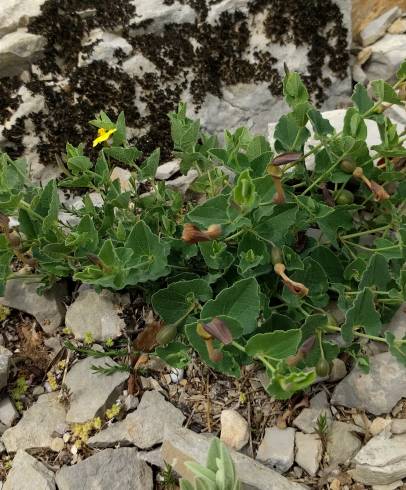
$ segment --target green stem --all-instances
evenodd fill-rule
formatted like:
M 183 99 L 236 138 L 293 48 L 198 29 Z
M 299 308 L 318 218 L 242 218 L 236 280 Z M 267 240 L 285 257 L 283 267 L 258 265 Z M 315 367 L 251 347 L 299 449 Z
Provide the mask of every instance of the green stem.
M 385 343 L 387 343 L 385 339 L 381 337 L 366 334 L 359 332 L 353 331 L 353 335 L 362 338 L 367 338 L 367 339 Z M 342 333 L 341 332 L 341 328 L 330 325 L 329 324 L 327 332 L 328 331 L 333 331 Z
M 309 192 L 312 189 L 316 186 L 329 174 L 336 168 L 345 157 L 347 155 L 344 155 L 338 159 L 336 163 L 331 166 L 328 170 L 321 175 L 306 189 L 300 194 L 302 196 Z
M 224 239 L 225 242 L 232 240 L 237 237 L 239 236 L 247 230 L 242 229 L 237 232 L 231 235 Z
M 267 368 L 272 372 L 276 371 L 275 370 L 275 369 L 269 362 L 264 355 L 257 354 L 254 357 L 263 363 L 265 366 Z M 242 352 L 246 353 L 245 347 L 235 341 L 232 341 L 231 345 L 232 345 L 236 348 Z
M 351 234 L 345 235 L 340 236 L 340 238 L 345 240 L 348 239 L 366 235 L 377 232 L 386 230 L 392 226 L 392 224 L 390 224 L 388 225 L 383 226 L 373 229 L 364 231 Z
M 341 240 L 344 242 L 349 245 L 351 245 L 362 250 L 375 253 L 378 252 L 386 251 L 388 250 L 399 249 L 399 245 L 395 245 L 386 247 L 378 248 L 370 248 L 345 240 Z

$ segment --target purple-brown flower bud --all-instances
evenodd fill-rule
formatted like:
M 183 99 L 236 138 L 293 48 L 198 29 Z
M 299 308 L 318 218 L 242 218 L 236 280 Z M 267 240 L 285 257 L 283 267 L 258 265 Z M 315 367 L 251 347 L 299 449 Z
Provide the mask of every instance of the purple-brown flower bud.
M 218 340 L 225 345 L 232 343 L 233 339 L 232 335 L 230 331 L 225 322 L 215 317 L 212 321 L 207 324 L 203 325 L 204 330 L 210 334 L 214 338 Z

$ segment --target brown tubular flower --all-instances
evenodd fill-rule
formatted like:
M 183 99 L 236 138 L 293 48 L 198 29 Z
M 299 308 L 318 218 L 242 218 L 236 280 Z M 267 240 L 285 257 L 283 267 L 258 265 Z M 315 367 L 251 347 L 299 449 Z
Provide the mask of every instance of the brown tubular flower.
M 293 293 L 299 296 L 307 296 L 310 290 L 303 284 L 292 280 L 287 276 L 285 272 L 286 268 L 284 264 L 280 263 L 274 264 L 274 270 L 276 274 L 280 276 L 287 288 Z
M 295 355 L 289 356 L 286 360 L 287 364 L 290 366 L 295 366 L 304 359 L 309 352 L 310 352 L 314 345 L 316 339 L 315 335 L 313 335 L 306 339 L 300 347 Z
M 282 183 L 281 181 L 282 173 L 281 169 L 273 164 L 268 165 L 267 171 L 269 175 L 271 175 L 275 188 L 276 192 L 273 198 L 273 202 L 277 204 L 283 204 L 285 201 L 285 195 Z
M 374 181 L 367 178 L 364 173 L 362 167 L 356 167 L 353 173 L 353 176 L 363 181 L 366 186 L 370 189 L 374 196 L 374 200 L 378 202 L 389 199 L 389 195 L 383 187 Z
M 287 152 L 279 155 L 274 158 L 272 162 L 273 165 L 282 165 L 294 162 L 302 158 L 303 154 L 302 153 L 294 152 Z
M 186 223 L 184 226 L 182 236 L 182 240 L 189 244 L 195 244 L 199 242 L 209 241 L 213 240 L 217 238 L 221 235 L 221 226 L 216 224 L 209 226 L 207 230 L 200 230 L 194 225 L 190 223 Z
M 204 330 L 210 334 L 214 338 L 226 345 L 230 344 L 233 340 L 232 334 L 226 324 L 221 320 L 215 317 L 212 321 L 207 324 L 203 325 Z
M 223 354 L 219 349 L 215 349 L 213 343 L 214 337 L 207 329 L 208 325 L 198 322 L 196 330 L 198 335 L 204 340 L 208 354 L 209 359 L 213 362 L 220 362 L 223 358 Z M 223 333 L 223 337 L 227 340 L 228 336 Z M 217 332 L 218 326 L 213 328 L 214 331 Z M 222 323 L 221 320 L 215 319 Z M 213 324 L 213 321 L 209 323 Z M 231 335 L 227 329 L 230 336 Z

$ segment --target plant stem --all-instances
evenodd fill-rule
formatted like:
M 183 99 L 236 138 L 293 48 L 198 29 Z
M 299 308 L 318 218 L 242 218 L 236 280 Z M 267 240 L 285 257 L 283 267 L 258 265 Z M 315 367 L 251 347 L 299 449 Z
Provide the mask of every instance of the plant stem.
M 381 337 L 375 336 L 370 335 L 359 332 L 353 331 L 353 335 L 362 338 L 367 338 L 367 339 L 385 343 L 387 343 L 385 339 Z M 329 324 L 327 332 L 328 331 L 333 331 L 342 333 L 341 332 L 341 328 L 330 325 Z
M 269 362 L 264 355 L 257 354 L 257 355 L 253 356 L 264 364 L 266 368 L 267 368 L 274 373 L 275 369 Z M 233 340 L 231 345 L 232 345 L 236 348 L 242 352 L 246 353 L 245 347 Z
M 379 231 L 383 231 L 391 227 L 393 225 L 391 224 L 373 229 L 346 235 L 344 235 L 340 236 L 340 238 L 345 240 L 351 238 L 353 238 L 370 234 L 370 233 L 374 233 Z

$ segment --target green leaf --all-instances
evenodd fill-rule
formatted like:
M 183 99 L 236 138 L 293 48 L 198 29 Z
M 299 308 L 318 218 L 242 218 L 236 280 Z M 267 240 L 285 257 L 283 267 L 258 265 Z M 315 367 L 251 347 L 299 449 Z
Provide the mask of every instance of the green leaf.
M 366 268 L 363 274 L 359 286 L 360 291 L 366 287 L 371 287 L 375 286 L 378 290 L 385 290 L 386 287 L 391 279 L 389 272 L 389 269 L 387 261 L 384 256 L 378 253 L 374 253 L 370 258 Z
M 333 244 L 337 246 L 337 240 L 338 230 L 341 228 L 348 230 L 352 228 L 353 222 L 351 213 L 343 206 L 339 207 L 336 207 L 333 212 L 327 216 L 318 219 L 317 222 L 321 230 L 328 240 L 330 240 Z
M 4 296 L 4 291 L 7 278 L 11 271 L 11 262 L 14 256 L 14 253 L 10 247 L 8 242 L 5 236 L 2 233 L 0 236 L 0 296 Z
M 157 169 L 160 161 L 160 149 L 157 147 L 145 161 L 143 165 L 140 170 L 140 176 L 141 180 L 148 179 L 154 179 L 156 174 Z
M 343 282 L 343 276 L 344 268 L 337 254 L 335 253 L 329 248 L 325 246 L 319 246 L 311 251 L 311 257 L 322 266 L 327 275 L 328 279 L 330 283 L 336 282 L 341 283 Z
M 199 248 L 205 262 L 209 268 L 217 270 L 222 269 L 228 269 L 234 261 L 234 255 L 227 251 L 227 245 L 223 242 L 219 242 L 214 240 L 207 242 L 199 242 Z
M 289 247 L 285 246 L 283 246 L 282 250 L 284 261 L 283 263 L 285 264 L 287 270 L 303 270 L 304 266 L 303 262 L 298 254 L 293 250 Z
M 248 355 L 254 357 L 258 355 L 263 355 L 275 359 L 285 359 L 290 356 L 296 354 L 301 340 L 302 335 L 300 329 L 286 330 L 288 331 L 278 330 L 267 333 L 255 335 L 248 340 L 245 349 Z
M 134 166 L 136 161 L 143 153 L 134 147 L 125 148 L 112 146 L 113 147 L 107 147 L 103 148 L 103 152 L 110 157 L 128 166 Z
M 366 89 L 360 82 L 355 85 L 354 91 L 352 96 L 352 100 L 357 107 L 361 115 L 365 114 L 370 111 L 374 105 L 374 101 L 370 98 Z
M 247 278 L 236 282 L 230 287 L 222 290 L 215 299 L 207 302 L 203 307 L 201 314 L 201 319 L 217 317 L 220 315 L 226 315 L 238 321 L 244 329 L 244 333 L 249 333 L 256 329 L 260 306 L 259 289 L 257 281 L 253 278 Z
M 367 127 L 363 119 L 357 110 L 353 106 L 347 110 L 345 115 L 344 122 L 343 134 L 346 136 L 350 136 L 356 139 L 360 139 L 365 141 L 367 136 Z
M 284 245 L 285 238 L 288 232 L 295 224 L 298 211 L 297 206 L 287 205 L 280 205 L 276 207 L 279 213 L 263 220 L 260 224 L 256 226 L 255 230 L 261 237 L 274 243 L 279 246 Z
M 172 324 L 177 322 L 181 319 L 186 317 L 196 303 L 208 301 L 212 296 L 212 291 L 210 286 L 202 279 L 195 279 L 172 283 L 167 287 L 156 292 L 151 298 L 153 307 L 156 313 L 168 324 Z
M 82 156 L 74 156 L 76 157 L 68 158 L 67 163 L 67 165 L 69 169 L 75 175 L 77 175 L 86 171 L 90 170 L 92 167 L 92 163 L 88 157 Z
M 406 336 L 402 339 L 398 339 L 390 332 L 385 332 L 385 338 L 389 346 L 389 350 L 394 357 L 402 364 L 406 367 Z
M 256 202 L 256 198 L 255 185 L 250 175 L 250 171 L 247 169 L 242 171 L 238 177 L 237 181 L 232 191 L 232 198 L 234 203 L 245 213 L 246 213 L 252 210 Z
M 172 342 L 167 345 L 162 347 L 157 347 L 154 353 L 172 367 L 180 369 L 185 368 L 190 362 L 190 357 L 188 353 L 190 349 L 186 344 L 179 342 Z
M 289 114 L 290 115 L 285 115 L 280 118 L 275 128 L 274 136 L 275 140 L 275 148 L 278 153 L 286 151 L 291 151 L 298 152 L 302 151 L 304 144 L 310 136 L 309 130 L 305 127 L 299 127 L 293 115 Z
M 397 72 L 397 79 L 400 80 L 406 80 L 406 60 L 405 60 L 401 63 L 400 67 Z
M 207 200 L 202 204 L 195 207 L 187 216 L 188 220 L 197 225 L 206 228 L 212 224 L 227 224 L 230 222 L 230 218 L 227 212 L 228 204 L 228 196 L 222 194 Z
M 272 376 L 270 384 L 268 385 L 266 389 L 269 394 L 280 400 L 286 400 L 292 397 L 292 395 L 298 391 L 306 389 L 316 381 L 317 376 L 314 370 L 308 371 L 301 371 L 297 370 L 289 373 L 278 373 Z
M 401 101 L 396 92 L 391 85 L 382 80 L 376 80 L 371 83 L 374 95 L 381 101 L 393 104 L 401 104 Z
M 299 104 L 304 103 L 308 101 L 309 97 L 307 90 L 301 79 L 300 75 L 296 72 L 289 72 L 285 77 L 283 81 L 283 93 L 286 101 L 290 107 L 294 108 Z
M 353 305 L 346 313 L 346 320 L 342 327 L 342 337 L 347 342 L 351 342 L 353 339 L 353 333 L 355 329 L 362 327 L 368 335 L 373 335 L 375 336 L 379 334 L 382 326 L 379 313 L 375 310 L 374 299 L 371 289 L 365 288 L 359 291 L 356 297 Z
M 314 131 L 317 135 L 326 136 L 335 132 L 334 128 L 326 118 L 324 118 L 320 112 L 314 109 L 310 109 L 307 114 L 312 124 Z

